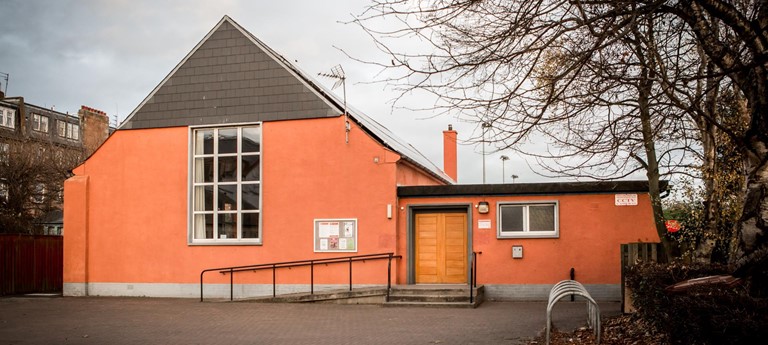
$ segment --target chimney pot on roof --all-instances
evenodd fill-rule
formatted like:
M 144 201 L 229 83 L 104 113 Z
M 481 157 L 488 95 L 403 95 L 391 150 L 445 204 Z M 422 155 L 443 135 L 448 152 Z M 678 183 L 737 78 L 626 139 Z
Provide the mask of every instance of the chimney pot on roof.
M 444 144 L 443 151 L 444 156 L 443 165 L 443 171 L 455 181 L 458 182 L 457 167 L 457 132 L 453 130 L 452 126 L 449 123 L 448 130 L 443 131 Z

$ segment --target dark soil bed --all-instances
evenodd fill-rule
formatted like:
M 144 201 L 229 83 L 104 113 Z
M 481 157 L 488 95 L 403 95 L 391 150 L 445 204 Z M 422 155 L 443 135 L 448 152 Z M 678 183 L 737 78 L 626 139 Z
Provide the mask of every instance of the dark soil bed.
M 651 327 L 634 315 L 628 314 L 609 318 L 603 319 L 602 324 L 602 336 L 600 344 L 611 345 L 625 344 L 634 345 L 665 345 L 670 343 L 662 334 L 656 333 Z M 558 330 L 552 331 L 550 344 L 554 345 L 577 344 L 595 344 L 594 330 L 583 327 L 570 332 Z M 546 344 L 546 335 L 544 330 L 540 333 L 542 334 L 528 343 L 532 345 Z

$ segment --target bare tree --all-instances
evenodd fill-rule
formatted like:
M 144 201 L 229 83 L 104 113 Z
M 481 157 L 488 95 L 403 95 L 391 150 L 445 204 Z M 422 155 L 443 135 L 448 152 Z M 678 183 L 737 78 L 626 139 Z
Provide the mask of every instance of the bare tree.
M 71 175 L 71 170 L 81 163 L 83 158 L 83 149 L 58 146 L 50 142 L 28 139 L 10 140 L 3 144 L 3 152 L 0 152 L 0 189 L 2 193 L 0 197 L 0 233 L 35 233 L 34 220 L 50 211 L 61 207 L 62 199 L 63 181 Z
M 619 46 L 646 37 L 637 33 L 638 23 L 659 23 L 652 26 L 657 35 L 668 40 L 677 37 L 678 42 L 666 41 L 664 49 L 643 51 L 659 41 L 653 38 L 631 50 L 636 61 L 644 56 L 646 61 L 633 66 L 636 89 L 627 92 L 637 97 L 632 107 L 641 126 L 660 138 L 696 138 L 713 126 L 727 134 L 740 148 L 745 158 L 748 185 L 741 229 L 739 271 L 754 278 L 754 267 L 765 267 L 768 250 L 768 200 L 768 88 L 766 74 L 768 7 L 763 1 L 712 1 L 708 0 L 654 1 L 518 1 L 438 0 L 428 1 L 378 0 L 356 20 L 391 59 L 380 66 L 404 72 L 387 80 L 405 92 L 419 90 L 435 95 L 440 99 L 435 109 L 494 124 L 496 139 L 503 147 L 513 147 L 552 126 L 577 121 L 573 114 L 590 113 L 593 109 L 562 106 L 561 98 L 576 89 L 582 77 L 590 74 L 605 76 L 604 70 L 590 70 L 595 56 L 621 61 Z M 704 110 L 716 103 L 718 81 L 715 74 L 736 85 L 746 101 L 747 129 L 740 133 L 725 127 L 721 119 Z M 705 80 L 701 76 L 688 81 L 706 80 L 701 93 L 708 95 L 702 107 L 673 102 L 676 87 L 691 86 L 680 82 L 676 74 L 664 71 L 681 71 L 692 66 L 697 70 L 702 64 L 707 67 Z M 410 53 L 392 50 L 389 39 L 405 36 L 418 39 L 430 48 Z M 655 96 L 662 90 L 670 105 L 687 113 L 699 132 L 692 134 L 690 125 Z M 372 23 L 383 18 L 396 20 L 401 26 L 393 30 L 374 30 Z M 556 60 L 551 80 L 543 80 L 537 72 Z M 646 155 L 655 151 L 647 137 L 641 142 L 645 147 L 645 162 L 660 161 Z M 768 283 L 753 279 L 753 290 L 765 295 Z M 602 121 L 620 121 L 596 112 L 594 117 Z M 698 59 L 690 52 L 702 52 Z M 568 59 L 551 58 L 566 54 Z M 687 142 L 677 147 L 688 147 Z

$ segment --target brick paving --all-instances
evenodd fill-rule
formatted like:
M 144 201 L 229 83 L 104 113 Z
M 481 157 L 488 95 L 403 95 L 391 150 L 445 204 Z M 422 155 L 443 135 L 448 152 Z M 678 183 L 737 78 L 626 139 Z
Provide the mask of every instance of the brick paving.
M 454 309 L 407 307 L 383 307 L 374 305 L 288 304 L 201 302 L 190 299 L 125 298 L 69 298 L 12 297 L 0 299 L 0 344 L 333 344 L 519 344 L 544 330 L 546 304 L 542 302 L 486 302 L 477 309 Z M 555 324 L 562 329 L 572 329 L 586 324 L 586 306 L 584 302 L 559 302 L 554 311 Z M 619 303 L 604 303 L 600 305 L 603 316 L 619 314 Z

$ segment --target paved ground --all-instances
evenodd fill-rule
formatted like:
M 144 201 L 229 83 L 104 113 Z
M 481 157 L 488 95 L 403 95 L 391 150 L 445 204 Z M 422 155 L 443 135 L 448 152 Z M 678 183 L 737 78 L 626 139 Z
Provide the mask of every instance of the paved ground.
M 0 344 L 330 344 L 334 345 L 351 344 L 518 344 L 542 331 L 545 326 L 545 302 L 486 302 L 477 309 L 449 309 L 402 307 L 390 308 L 368 305 L 227 303 L 217 302 L 201 302 L 191 299 L 109 298 L 69 298 L 12 297 L 0 299 Z M 562 329 L 571 329 L 585 325 L 586 305 L 582 302 L 559 302 L 554 313 L 555 324 Z M 620 311 L 617 303 L 600 304 L 602 315 L 616 315 Z

